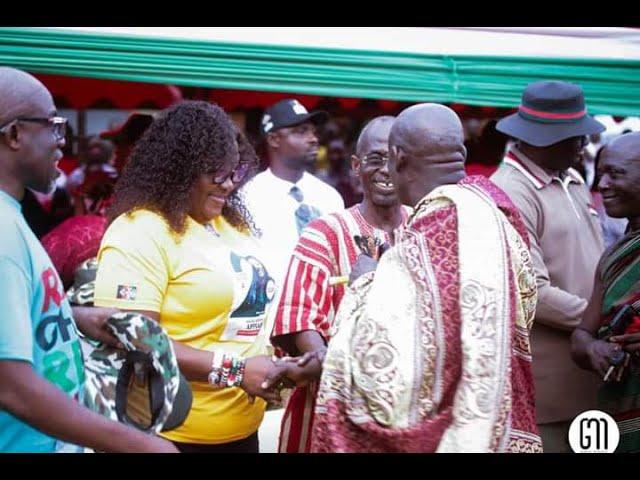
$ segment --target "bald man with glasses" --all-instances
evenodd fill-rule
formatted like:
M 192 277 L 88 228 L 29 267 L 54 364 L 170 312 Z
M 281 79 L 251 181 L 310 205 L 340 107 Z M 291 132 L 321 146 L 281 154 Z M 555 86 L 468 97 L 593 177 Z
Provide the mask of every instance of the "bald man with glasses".
M 44 193 L 51 191 L 58 175 L 57 165 L 62 156 L 66 119 L 58 117 L 51 95 L 41 83 L 29 74 L 15 69 L 0 67 L 0 200 L 0 215 L 3 232 L 0 238 L 0 345 L 0 452 L 81 452 L 84 446 L 103 451 L 176 452 L 175 448 L 164 440 L 107 419 L 81 406 L 84 394 L 84 365 L 78 335 L 78 329 L 91 338 L 111 344 L 117 342 L 102 329 L 107 318 L 115 309 L 91 309 L 73 312 L 65 296 L 61 281 L 50 260 L 23 217 L 20 204 L 27 188 Z

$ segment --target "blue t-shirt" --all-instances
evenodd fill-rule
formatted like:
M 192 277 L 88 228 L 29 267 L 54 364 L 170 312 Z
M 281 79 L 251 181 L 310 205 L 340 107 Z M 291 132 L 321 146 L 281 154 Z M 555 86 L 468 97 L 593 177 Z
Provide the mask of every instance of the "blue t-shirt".
M 84 366 L 81 348 L 70 305 L 67 300 L 59 277 L 49 257 L 27 224 L 21 212 L 21 206 L 14 198 L 0 190 L 0 224 L 2 232 L 0 236 L 0 361 L 7 360 L 25 361 L 31 363 L 36 372 L 81 403 L 84 386 Z M 79 447 L 57 440 L 35 429 L 0 408 L 0 452 L 63 452 L 82 451 Z

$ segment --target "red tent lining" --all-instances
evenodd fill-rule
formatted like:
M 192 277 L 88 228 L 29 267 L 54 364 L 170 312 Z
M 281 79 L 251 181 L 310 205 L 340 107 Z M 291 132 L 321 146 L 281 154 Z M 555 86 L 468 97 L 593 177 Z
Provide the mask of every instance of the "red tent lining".
M 171 85 L 98 79 L 57 75 L 35 74 L 51 92 L 59 108 L 87 109 L 92 108 L 109 108 L 132 110 L 141 108 L 160 109 L 165 108 L 185 98 L 198 99 L 217 103 L 229 112 L 256 108 L 263 109 L 274 103 L 285 98 L 296 98 L 310 110 L 318 108 L 327 108 L 349 113 L 362 106 L 379 114 L 396 114 L 410 103 L 388 100 L 373 100 L 345 97 L 326 97 L 293 93 L 201 88 L 195 87 L 178 87 Z M 462 118 L 487 118 L 504 116 L 516 110 L 453 104 L 451 106 Z
M 92 108 L 112 108 L 128 110 L 139 108 L 164 108 L 183 99 L 182 92 L 178 87 L 169 85 L 76 77 L 54 75 L 34 74 L 51 92 L 59 108 L 87 109 Z

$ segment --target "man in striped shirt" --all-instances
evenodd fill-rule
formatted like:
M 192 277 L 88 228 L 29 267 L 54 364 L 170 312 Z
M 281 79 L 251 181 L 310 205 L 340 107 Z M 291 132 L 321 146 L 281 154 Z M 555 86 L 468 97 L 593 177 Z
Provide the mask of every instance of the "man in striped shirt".
M 346 281 L 356 260 L 362 251 L 354 237 L 361 237 L 380 246 L 393 244 L 393 231 L 407 219 L 409 210 L 400 204 L 388 173 L 388 138 L 394 117 L 382 116 L 374 119 L 362 130 L 356 146 L 356 154 L 352 156 L 352 168 L 361 181 L 363 189 L 363 202 L 343 211 L 327 215 L 312 221 L 303 232 L 292 255 L 276 312 L 272 343 L 291 356 L 303 355 L 305 386 L 298 386 L 289 399 L 282 422 L 279 449 L 280 453 L 308 452 L 310 448 L 311 431 L 317 386 L 334 316 L 345 293 Z

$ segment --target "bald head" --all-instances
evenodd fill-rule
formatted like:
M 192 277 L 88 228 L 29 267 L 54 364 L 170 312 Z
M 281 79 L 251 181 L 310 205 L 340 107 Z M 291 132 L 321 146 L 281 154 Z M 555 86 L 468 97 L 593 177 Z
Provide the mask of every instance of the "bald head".
M 391 143 L 409 152 L 419 155 L 434 150 L 459 150 L 460 145 L 463 145 L 464 139 L 463 129 L 460 120 L 454 111 L 444 105 L 427 103 L 412 106 L 406 109 L 399 115 L 392 128 L 390 139 Z
M 34 115 L 38 106 L 47 105 L 53 106 L 53 101 L 51 95 L 43 84 L 31 75 L 23 71 L 8 67 L 0 67 L 0 126 L 20 116 L 29 116 Z
M 597 167 L 599 179 L 598 188 L 602 196 L 604 205 L 608 215 L 612 217 L 629 219 L 632 231 L 640 228 L 640 133 L 629 133 L 620 136 L 611 141 L 601 150 Z
M 404 110 L 395 121 L 391 130 L 389 143 L 391 158 L 390 171 L 402 202 L 412 206 L 433 189 L 441 185 L 456 183 L 464 177 L 464 161 L 466 157 L 463 128 L 460 120 L 454 111 L 444 105 L 425 103 L 412 106 Z
M 2 131 L 0 138 L 0 188 L 17 199 L 21 199 L 27 187 L 42 193 L 52 192 L 55 187 L 55 181 L 59 173 L 56 165 L 62 156 L 61 148 L 65 145 L 64 138 L 54 133 L 56 130 L 51 120 L 57 113 L 51 95 L 43 84 L 27 73 L 13 68 L 0 67 L 0 124 Z
M 640 132 L 636 132 L 634 133 L 628 133 L 617 137 L 608 143 L 606 147 L 606 152 L 608 155 L 612 154 L 624 156 L 635 155 L 636 157 L 640 157 Z
M 387 145 L 391 128 L 396 118 L 392 116 L 381 116 L 373 119 L 365 125 L 360 134 L 356 146 L 356 155 L 361 158 L 370 150 L 371 144 L 380 141 Z

